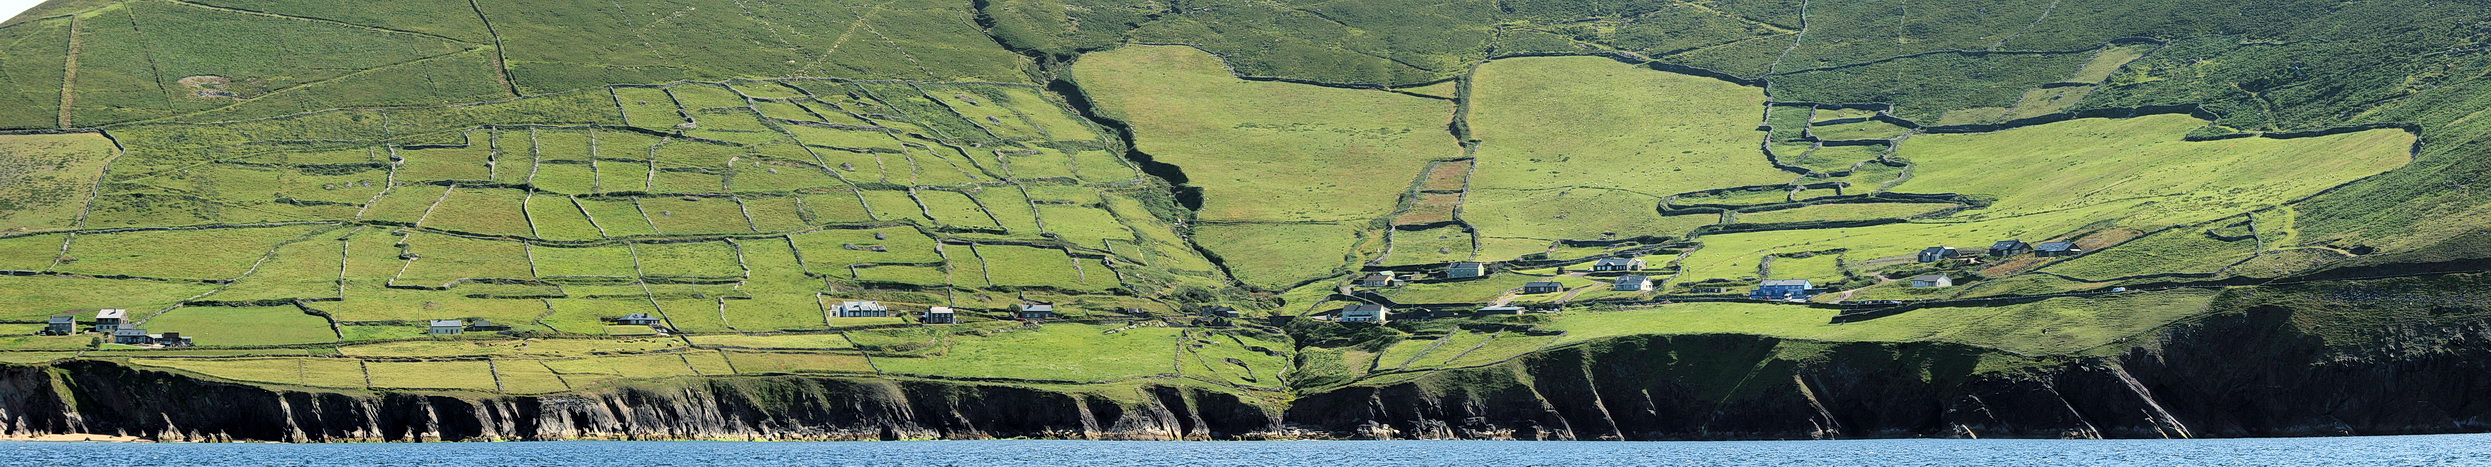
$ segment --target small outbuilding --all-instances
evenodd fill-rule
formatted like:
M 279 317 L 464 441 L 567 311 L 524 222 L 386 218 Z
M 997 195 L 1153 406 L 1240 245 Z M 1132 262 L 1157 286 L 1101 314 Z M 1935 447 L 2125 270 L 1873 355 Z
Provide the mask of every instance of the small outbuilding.
M 2071 242 L 2046 242 L 2035 246 L 2034 251 L 2037 256 L 2048 257 L 2060 257 L 2073 256 L 2083 253 L 2082 249 L 2077 247 Z
M 1358 279 L 1357 285 L 1362 287 L 1379 288 L 1393 287 L 1401 285 L 1403 281 L 1395 275 L 1389 272 L 1378 272 L 1369 274 Z
M 1549 281 L 1528 282 L 1521 288 L 1521 293 L 1528 294 L 1537 294 L 1556 293 L 1565 290 L 1565 286 L 1561 283 Z
M 473 332 L 495 332 L 508 331 L 512 329 L 512 326 L 494 323 L 486 319 L 480 318 L 467 323 L 466 330 Z
M 1345 307 L 1340 311 L 1339 322 L 1379 323 L 1388 322 L 1390 309 L 1384 305 L 1364 304 L 1357 304 Z
M 661 320 L 645 313 L 633 313 L 611 320 L 617 325 L 650 326 L 657 325 Z
M 1932 263 L 1954 258 L 1958 256 L 1958 251 L 1952 247 L 1940 246 L 1936 246 L 1925 249 L 1918 253 L 1917 260 L 1920 263 Z
M 1241 313 L 1233 307 L 1222 305 L 1209 305 L 1201 308 L 1201 313 L 1203 317 L 1218 318 L 1227 318 L 1232 319 L 1241 317 Z
M 159 334 L 152 334 L 148 336 L 150 341 L 156 345 L 163 347 L 189 347 L 194 344 L 190 338 L 182 336 L 178 333 L 170 332 Z
M 464 333 L 466 322 L 462 320 L 432 320 L 429 324 L 428 334 L 435 335 L 458 335 Z
M 875 301 L 844 301 L 835 308 L 836 317 L 852 318 L 863 317 L 890 317 L 890 309 L 886 306 Z
M 1475 262 L 1456 262 L 1450 264 L 1447 269 L 1446 278 L 1470 278 L 1483 277 L 1487 275 L 1487 269 L 1485 263 Z
M 938 306 L 930 308 L 927 312 L 922 315 L 920 322 L 923 324 L 958 324 L 958 320 L 956 312 L 951 307 Z
M 1640 271 L 1646 267 L 1646 261 L 1639 258 L 1605 258 L 1597 261 L 1592 265 L 1592 272 L 1625 272 Z
M 1650 290 L 1653 286 L 1653 282 L 1649 276 L 1637 275 L 1626 275 L 1618 278 L 1613 284 L 1613 291 L 1640 292 Z
M 1017 306 L 1015 310 L 1015 316 L 1024 320 L 1035 320 L 1056 318 L 1060 316 L 1051 304 L 1023 304 Z
M 1912 277 L 1910 280 L 1910 286 L 1914 288 L 1931 288 L 1950 287 L 1955 284 L 1949 276 L 1942 274 L 1928 274 Z
M 2008 240 L 1994 243 L 1988 250 L 1988 255 L 2002 257 L 2013 256 L 2033 252 L 2033 246 L 2025 242 L 2018 240 Z

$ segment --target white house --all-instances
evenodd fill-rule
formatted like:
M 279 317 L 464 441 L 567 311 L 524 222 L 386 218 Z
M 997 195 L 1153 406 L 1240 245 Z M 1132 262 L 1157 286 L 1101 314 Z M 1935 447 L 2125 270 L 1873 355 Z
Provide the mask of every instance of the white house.
M 1381 305 L 1365 304 L 1345 306 L 1340 313 L 1339 321 L 1344 322 L 1379 323 L 1388 322 L 1389 308 Z

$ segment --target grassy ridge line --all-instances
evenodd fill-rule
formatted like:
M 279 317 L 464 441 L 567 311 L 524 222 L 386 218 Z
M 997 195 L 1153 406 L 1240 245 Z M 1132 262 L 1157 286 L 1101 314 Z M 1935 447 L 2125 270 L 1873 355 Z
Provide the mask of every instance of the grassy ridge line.
M 83 26 L 83 20 L 75 15 L 69 17 L 69 39 L 65 56 L 63 83 L 61 93 L 58 121 L 58 128 L 69 128 L 73 126 L 76 80 L 78 61 L 82 45 L 80 33 Z
M 412 35 L 453 42 L 475 45 L 483 45 L 471 41 L 421 32 L 353 23 L 322 18 L 283 14 L 247 9 L 204 4 L 188 0 L 162 0 L 172 3 L 212 10 L 292 20 L 336 25 L 381 32 Z

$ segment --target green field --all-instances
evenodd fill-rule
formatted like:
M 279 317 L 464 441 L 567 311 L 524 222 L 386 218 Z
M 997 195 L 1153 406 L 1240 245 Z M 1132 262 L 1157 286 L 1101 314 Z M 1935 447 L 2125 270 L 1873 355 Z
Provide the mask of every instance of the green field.
M 1686 280 L 1752 277 L 1756 258 L 1769 253 L 1848 249 L 1846 256 L 1859 260 L 1905 255 L 1929 246 L 1982 247 L 2005 238 L 2037 242 L 2079 233 L 2078 228 L 2113 225 L 2142 230 L 2206 222 L 2286 203 L 2341 183 L 2402 165 L 2411 134 L 2383 130 L 2301 139 L 2244 138 L 2199 142 L 2179 138 L 2202 121 L 2177 114 L 2126 119 L 2087 119 L 1990 133 L 1922 135 L 1903 145 L 1899 156 L 1914 163 L 1911 180 L 1895 186 L 1896 191 L 1961 194 L 1989 202 L 1989 206 L 1916 222 L 1829 230 L 1790 230 L 1703 236 L 1704 247 L 1684 260 Z M 2109 278 L 2188 270 L 2193 267 L 2128 262 L 2126 271 L 2089 271 Z M 1840 205 L 1823 205 L 1806 209 L 1839 209 Z
M 1102 114 L 1134 124 L 1137 149 L 1160 161 L 1185 167 L 1188 185 L 1202 188 L 1204 203 L 1198 215 L 1215 221 L 1341 221 L 1386 217 L 1403 192 L 1431 160 L 1455 157 L 1460 150 L 1444 130 L 1454 110 L 1446 102 L 1385 92 L 1242 80 L 1229 76 L 1216 57 L 1193 48 L 1135 46 L 1085 57 L 1073 71 L 1086 91 L 1098 99 Z M 1253 228 L 1240 223 L 1218 240 L 1204 242 L 1214 249 L 1241 250 L 1324 234 L 1323 244 L 1339 244 L 1353 240 L 1345 230 L 1292 228 L 1266 234 L 1236 232 Z M 1248 279 L 1249 283 L 1274 284 L 1302 276 L 1279 274 L 1276 280 Z
M 873 362 L 885 372 L 899 374 L 926 374 L 1074 382 L 1103 381 L 1147 376 L 1175 371 L 1170 357 L 1176 350 L 1178 332 L 1174 329 L 1146 327 L 1105 335 L 1110 326 L 1070 324 L 1049 324 L 1040 329 L 1011 331 L 987 336 L 951 335 L 936 354 L 924 357 L 878 358 Z M 1075 353 L 1089 354 L 1092 358 L 1066 359 L 1057 356 Z
M 1651 71 L 1597 57 L 1500 59 L 1480 66 L 1473 77 L 1470 125 L 1480 146 L 1464 216 L 1479 226 L 1481 237 L 1549 240 L 1644 236 L 1678 236 L 1713 219 L 1665 218 L 1657 213 L 1660 197 L 1671 194 L 1737 186 L 1786 183 L 1794 176 L 1771 167 L 1756 147 L 1763 134 L 1754 130 L 1764 97 L 1760 89 L 1699 77 Z M 1486 259 L 1511 259 L 1492 254 Z
M 18 135 L 0 136 L 0 153 L 11 156 L 0 160 L 0 233 L 58 229 L 77 225 L 88 194 L 116 151 L 110 141 L 95 134 L 64 134 L 60 135 Z
M 338 337 L 328 326 L 328 319 L 307 314 L 297 307 L 189 307 L 172 310 L 149 318 L 139 324 L 153 333 L 177 332 L 203 346 L 282 345 L 335 342 Z

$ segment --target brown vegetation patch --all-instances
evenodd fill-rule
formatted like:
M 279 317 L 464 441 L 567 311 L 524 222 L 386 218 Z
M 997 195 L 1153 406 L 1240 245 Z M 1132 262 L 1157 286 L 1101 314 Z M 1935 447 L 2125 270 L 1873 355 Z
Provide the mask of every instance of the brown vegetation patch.
M 196 75 L 182 78 L 176 81 L 187 90 L 190 97 L 201 98 L 208 98 L 241 99 L 240 95 L 232 88 L 232 80 L 223 76 L 209 75 Z
M 1422 193 L 1410 209 L 1395 217 L 1394 225 L 1416 225 L 1449 222 L 1454 220 L 1455 209 L 1460 200 L 1460 194 L 1444 193 Z
M 1420 189 L 1424 191 L 1462 191 L 1465 187 L 1465 180 L 1472 167 L 1473 160 L 1463 160 L 1439 162 L 1431 165 L 1424 181 Z

